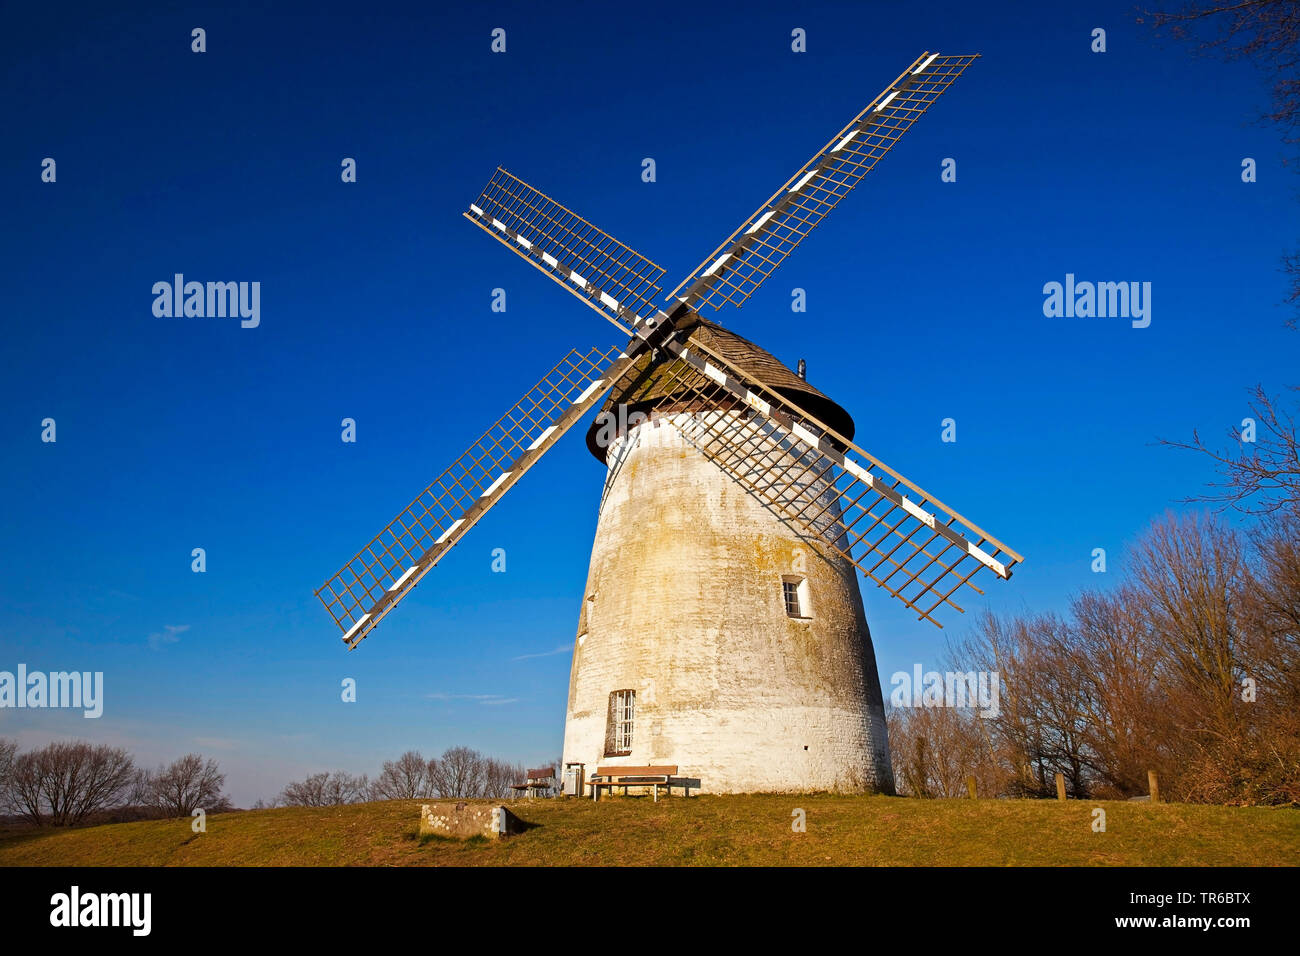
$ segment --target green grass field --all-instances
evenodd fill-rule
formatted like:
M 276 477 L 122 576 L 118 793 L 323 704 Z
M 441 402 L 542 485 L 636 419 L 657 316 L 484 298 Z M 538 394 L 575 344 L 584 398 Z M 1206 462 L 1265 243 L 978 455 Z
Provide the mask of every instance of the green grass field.
M 11 830 L 0 833 L 0 866 L 86 866 L 443 865 L 458 866 L 605 865 L 1045 865 L 1050 866 L 1295 865 L 1300 862 L 1300 811 L 1281 809 L 1081 801 L 943 800 L 823 795 L 706 796 L 651 801 L 647 798 L 521 801 L 510 808 L 533 828 L 503 841 L 420 839 L 417 834 L 420 801 L 394 801 L 329 808 L 284 808 L 209 816 L 206 833 L 193 834 L 189 820 L 151 821 L 67 830 Z M 1106 833 L 1092 832 L 1093 808 L 1106 810 Z M 794 808 L 806 810 L 807 832 L 792 832 Z

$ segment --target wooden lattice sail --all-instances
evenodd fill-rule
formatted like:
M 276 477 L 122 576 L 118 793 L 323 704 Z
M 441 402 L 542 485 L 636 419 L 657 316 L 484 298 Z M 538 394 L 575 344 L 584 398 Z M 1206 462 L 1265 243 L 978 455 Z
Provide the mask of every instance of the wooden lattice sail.
M 666 395 L 704 407 L 744 409 L 744 414 L 715 417 L 690 427 L 689 436 L 720 469 L 794 523 L 813 528 L 822 518 L 810 508 L 795 509 L 781 485 L 812 479 L 833 490 L 843 532 L 832 535 L 843 555 L 872 580 L 931 622 L 943 607 L 962 610 L 956 599 L 963 588 L 980 591 L 973 579 L 982 570 L 1006 579 L 1021 556 L 852 443 L 852 421 L 844 410 L 762 350 L 698 315 L 699 308 L 743 304 L 818 223 L 845 197 L 978 56 L 925 53 L 918 57 L 670 292 L 665 310 L 657 306 L 664 269 L 501 167 L 464 216 L 632 337 L 624 348 L 571 352 L 316 592 L 351 648 L 356 646 L 474 524 L 560 437 L 612 390 L 611 402 L 631 407 L 663 406 Z

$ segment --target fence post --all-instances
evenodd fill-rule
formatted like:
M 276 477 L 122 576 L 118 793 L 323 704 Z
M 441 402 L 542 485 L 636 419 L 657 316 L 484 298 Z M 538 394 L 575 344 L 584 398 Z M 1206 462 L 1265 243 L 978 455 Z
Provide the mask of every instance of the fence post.
M 966 778 L 966 782 L 969 798 L 976 799 L 976 781 L 974 775 L 968 775 Z
M 1154 770 L 1148 770 L 1148 780 L 1150 799 L 1151 803 L 1156 803 L 1160 802 L 1160 798 L 1157 774 Z
M 1055 774 L 1055 780 L 1058 800 L 1063 801 L 1067 800 L 1064 774 L 1060 772 Z

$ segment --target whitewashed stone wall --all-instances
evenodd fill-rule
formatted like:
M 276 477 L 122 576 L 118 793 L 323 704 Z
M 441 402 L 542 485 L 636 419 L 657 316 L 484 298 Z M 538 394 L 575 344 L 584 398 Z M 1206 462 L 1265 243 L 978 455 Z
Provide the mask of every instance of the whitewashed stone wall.
M 822 544 L 800 537 L 693 447 L 667 417 L 636 426 L 613 446 L 572 664 L 563 760 L 585 762 L 587 774 L 608 765 L 678 764 L 680 776 L 699 777 L 705 792 L 743 792 L 893 789 L 878 675 L 854 567 Z M 625 689 L 636 690 L 636 720 L 630 756 L 605 757 L 610 693 Z M 787 617 L 781 579 L 796 573 L 809 582 L 810 620 Z

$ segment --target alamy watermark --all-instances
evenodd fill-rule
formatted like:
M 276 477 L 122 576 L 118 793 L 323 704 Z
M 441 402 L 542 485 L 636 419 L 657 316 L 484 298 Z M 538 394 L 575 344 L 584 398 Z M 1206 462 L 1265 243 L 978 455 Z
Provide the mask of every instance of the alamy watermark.
M 172 282 L 160 281 L 153 284 L 151 293 L 155 296 L 152 313 L 156 317 L 203 317 L 213 318 L 240 317 L 242 328 L 256 328 L 260 323 L 260 281 L 212 282 L 185 281 L 183 274 L 174 274 Z
M 1047 317 L 1090 318 L 1129 318 L 1133 328 L 1147 328 L 1151 321 L 1152 282 L 1140 282 L 1076 282 L 1074 273 L 1066 273 L 1065 282 L 1050 281 L 1044 284 L 1042 291 L 1044 295 L 1043 314 Z
M 151 893 L 145 892 L 102 893 L 82 892 L 78 885 L 72 885 L 68 893 L 56 893 L 50 897 L 51 910 L 49 921 L 51 926 L 59 928 L 98 927 L 118 927 L 131 929 L 134 936 L 148 936 L 151 931 Z
M 28 671 L 25 664 L 19 663 L 16 672 L 0 671 L 0 708 L 60 708 L 83 709 L 84 718 L 100 718 L 103 712 L 103 672 L 52 672 Z
M 620 404 L 612 408 L 600 412 L 595 420 L 594 442 L 598 448 L 607 449 L 617 440 L 638 426 L 650 420 L 649 415 L 643 411 L 632 409 L 627 404 Z
M 979 708 L 979 717 L 998 717 L 1000 681 L 998 672 L 951 672 L 923 671 L 922 665 L 917 663 L 911 672 L 895 672 L 891 677 L 890 704 L 896 707 L 946 707 Z

